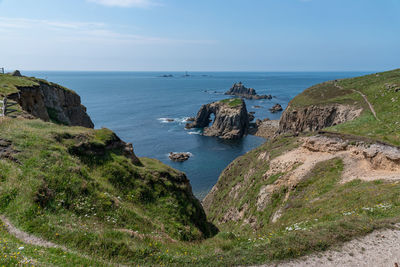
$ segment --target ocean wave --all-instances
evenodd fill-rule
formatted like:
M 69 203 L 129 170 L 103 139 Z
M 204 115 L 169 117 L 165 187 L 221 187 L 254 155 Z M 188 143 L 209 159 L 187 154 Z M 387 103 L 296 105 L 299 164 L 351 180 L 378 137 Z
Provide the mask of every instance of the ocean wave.
M 158 118 L 157 120 L 161 122 L 162 123 L 181 123 L 179 124 L 187 123 L 189 118 L 191 117 L 184 117 L 182 118 Z
M 193 135 L 201 135 L 202 134 L 201 131 L 189 131 L 188 134 Z
M 174 122 L 174 119 L 172 118 L 158 118 L 157 120 L 161 122 L 162 123 L 169 123 Z

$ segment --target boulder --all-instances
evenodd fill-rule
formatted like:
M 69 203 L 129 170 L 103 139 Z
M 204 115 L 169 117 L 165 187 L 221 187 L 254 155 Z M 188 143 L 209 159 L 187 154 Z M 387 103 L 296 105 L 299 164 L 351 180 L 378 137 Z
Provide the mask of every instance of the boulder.
M 17 77 L 22 77 L 22 76 L 19 70 L 16 70 L 12 72 L 11 75 Z
M 274 113 L 279 112 L 283 110 L 282 106 L 280 104 L 276 104 L 271 108 L 269 109 L 271 113 Z
M 179 162 L 183 162 L 189 159 L 191 155 L 189 154 L 191 153 L 185 152 L 170 152 L 169 155 L 170 160 Z

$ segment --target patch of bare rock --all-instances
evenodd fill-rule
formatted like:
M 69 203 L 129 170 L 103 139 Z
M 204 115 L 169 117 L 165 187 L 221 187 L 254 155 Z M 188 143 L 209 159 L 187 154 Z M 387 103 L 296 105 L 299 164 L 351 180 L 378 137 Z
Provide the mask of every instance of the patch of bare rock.
M 361 114 L 363 108 L 348 105 L 336 104 L 331 104 L 329 105 L 320 106 L 314 105 L 300 108 L 288 107 L 283 113 L 280 121 L 279 132 L 284 133 L 289 132 L 298 133 L 307 131 L 311 132 L 320 130 L 320 129 L 332 126 L 353 120 Z
M 275 136 L 279 128 L 279 120 L 270 120 L 267 118 L 263 120 L 257 119 L 255 123 L 251 123 L 249 133 L 250 134 L 268 139 L 269 138 L 271 138 Z

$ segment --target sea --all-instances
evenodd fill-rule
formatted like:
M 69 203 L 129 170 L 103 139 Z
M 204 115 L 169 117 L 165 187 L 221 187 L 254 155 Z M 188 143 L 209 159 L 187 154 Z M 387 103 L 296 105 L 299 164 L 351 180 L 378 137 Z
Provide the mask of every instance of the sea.
M 185 172 L 191 183 L 194 194 L 201 200 L 210 191 L 217 181 L 220 174 L 234 159 L 263 144 L 266 140 L 262 138 L 249 135 L 240 140 L 233 141 L 223 140 L 219 138 L 202 136 L 199 129 L 185 130 L 186 118 L 194 117 L 202 105 L 231 97 L 223 94 L 236 82 L 241 82 L 247 87 L 255 88 L 258 94 L 270 94 L 274 97 L 270 100 L 245 100 L 248 111 L 255 111 L 255 117 L 261 119 L 267 118 L 275 120 L 280 119 L 281 113 L 270 113 L 268 109 L 278 102 L 285 108 L 294 97 L 305 89 L 315 84 L 330 80 L 353 77 L 368 74 L 364 72 L 187 72 L 127 72 L 47 71 L 22 71 L 23 75 L 39 77 L 60 84 L 77 92 L 81 97 L 82 103 L 87 107 L 87 111 L 97 128 L 105 127 L 115 131 L 124 141 L 133 143 L 135 153 L 140 157 L 155 158 L 172 167 Z M 172 162 L 168 157 L 169 152 L 191 152 L 190 160 L 183 162 Z

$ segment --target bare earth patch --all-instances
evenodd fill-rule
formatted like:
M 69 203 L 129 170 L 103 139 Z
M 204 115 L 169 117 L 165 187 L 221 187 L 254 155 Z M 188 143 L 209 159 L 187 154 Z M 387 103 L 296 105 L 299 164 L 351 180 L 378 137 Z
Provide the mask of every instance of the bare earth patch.
M 258 196 L 257 203 L 257 208 L 260 212 L 268 205 L 271 194 L 276 190 L 284 186 L 289 188 L 285 198 L 285 202 L 289 196 L 290 192 L 318 163 L 335 158 L 342 158 L 344 165 L 344 170 L 342 174 L 341 184 L 355 179 L 359 179 L 364 181 L 381 180 L 400 180 L 400 151 L 398 148 L 379 144 L 368 145 L 364 143 L 351 144 L 347 141 L 342 139 L 322 136 L 315 136 L 303 138 L 303 145 L 297 149 L 287 152 L 271 161 L 269 171 L 264 175 L 265 179 L 273 175 L 280 173 L 286 173 L 273 184 L 262 187 Z M 273 222 L 276 222 L 280 216 L 280 211 L 279 209 L 273 217 Z

